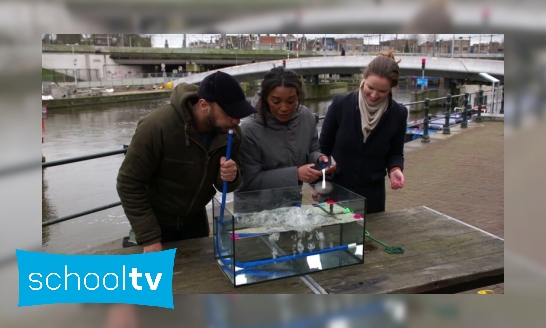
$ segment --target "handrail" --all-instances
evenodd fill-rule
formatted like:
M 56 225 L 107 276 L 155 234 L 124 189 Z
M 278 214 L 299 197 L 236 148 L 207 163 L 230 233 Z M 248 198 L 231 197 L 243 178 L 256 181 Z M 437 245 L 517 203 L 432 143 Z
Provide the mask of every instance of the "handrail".
M 427 102 L 424 99 L 423 101 L 419 101 L 407 103 L 399 103 L 403 106 L 413 105 Z M 449 98 L 446 96 L 444 97 L 429 99 L 427 98 L 429 102 L 436 101 Z M 317 125 L 319 121 L 324 119 L 326 117 L 324 116 L 319 116 L 315 114 L 315 118 Z M 454 95 L 450 97 L 452 98 L 463 97 L 466 95 L 464 94 L 458 94 L 460 95 Z M 473 93 L 468 93 L 469 95 L 478 94 L 479 94 L 479 91 L 477 91 Z M 422 123 L 420 123 L 412 125 L 408 125 L 408 127 L 421 124 Z M 437 118 L 444 118 L 444 116 L 441 116 Z
M 50 167 L 72 163 L 88 160 L 104 157 L 120 154 L 125 154 L 127 151 L 128 145 L 123 145 L 123 149 L 111 151 L 89 155 L 77 157 L 54 161 L 42 163 L 42 168 Z M 110 204 L 106 205 L 95 208 L 78 213 L 72 214 L 64 217 L 52 219 L 41 223 L 43 228 L 44 227 L 69 220 L 100 211 L 121 205 L 121 202 L 117 202 Z
M 123 145 L 123 149 L 83 156 L 48 162 L 42 163 L 42 168 L 50 167 L 83 161 L 98 158 L 121 154 L 125 154 L 127 151 L 128 145 Z M 121 202 L 114 203 L 95 208 L 63 217 L 49 220 L 42 223 L 42 227 L 44 227 L 76 218 L 121 205 Z M 401 104 L 405 106 L 421 103 L 425 103 L 425 122 L 426 130 L 428 131 L 428 104 L 429 102 L 443 99 L 460 97 L 465 96 L 467 97 L 464 103 L 468 102 L 468 95 L 473 94 L 479 94 L 480 98 L 478 103 L 481 104 L 483 95 L 483 90 L 477 91 L 479 92 L 462 94 L 431 99 L 426 98 L 425 100 L 421 101 Z M 325 118 L 325 116 L 320 116 L 314 113 L 316 123 Z M 428 137 L 428 133 L 423 136 L 423 140 L 426 140 L 424 136 Z M 478 116 L 482 112 L 478 109 Z M 465 107 L 465 117 L 466 115 L 466 105 Z M 413 126 L 412 124 L 407 127 Z
M 78 213 L 77 213 L 60 218 L 53 219 L 43 222 L 42 223 L 42 227 L 45 227 L 53 224 L 58 223 L 76 218 L 89 214 L 90 214 L 107 209 L 121 205 L 121 202 L 117 202 L 110 204 L 106 205 L 92 209 Z
M 123 149 L 94 154 L 71 158 L 61 160 L 53 161 L 46 162 L 42 163 L 42 168 L 51 167 L 66 164 L 78 162 L 92 159 L 110 156 L 120 154 L 125 154 L 127 151 L 127 145 L 123 145 Z
M 406 103 L 401 103 L 401 105 L 405 106 L 412 105 L 416 104 L 425 103 L 425 99 L 421 101 L 412 102 Z M 438 100 L 447 99 L 447 96 L 444 97 L 429 99 L 429 102 L 438 101 Z M 454 95 L 450 97 L 452 98 L 462 97 L 466 94 L 460 94 L 458 95 Z M 469 95 L 479 94 L 479 91 L 477 91 L 473 93 L 469 93 Z

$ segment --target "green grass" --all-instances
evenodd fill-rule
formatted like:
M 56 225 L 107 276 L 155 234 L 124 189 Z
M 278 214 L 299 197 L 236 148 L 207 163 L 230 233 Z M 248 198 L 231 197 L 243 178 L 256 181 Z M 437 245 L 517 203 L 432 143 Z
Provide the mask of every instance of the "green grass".
M 59 75 L 63 75 L 61 74 L 48 69 L 42 68 L 42 76 Z
M 73 77 L 57 72 L 48 69 L 42 68 L 42 82 L 51 81 L 61 82 L 66 81 L 73 81 L 74 79 Z M 67 77 L 65 78 L 62 77 Z

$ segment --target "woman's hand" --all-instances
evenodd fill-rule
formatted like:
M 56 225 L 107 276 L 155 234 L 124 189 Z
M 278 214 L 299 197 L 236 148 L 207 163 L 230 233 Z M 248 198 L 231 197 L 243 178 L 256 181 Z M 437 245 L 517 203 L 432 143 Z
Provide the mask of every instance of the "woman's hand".
M 390 173 L 391 184 L 391 188 L 394 189 L 398 189 L 403 188 L 405 180 L 402 172 L 400 169 L 396 169 Z
M 322 172 L 317 170 L 313 169 L 314 164 L 307 164 L 297 168 L 297 170 L 298 180 L 304 182 L 310 183 L 313 182 L 322 177 Z
M 334 159 L 332 165 L 327 168 L 325 173 L 328 175 L 335 171 L 337 167 L 337 164 Z M 328 156 L 323 155 L 319 157 L 318 161 L 319 163 L 321 162 L 328 163 L 329 159 L 328 160 Z

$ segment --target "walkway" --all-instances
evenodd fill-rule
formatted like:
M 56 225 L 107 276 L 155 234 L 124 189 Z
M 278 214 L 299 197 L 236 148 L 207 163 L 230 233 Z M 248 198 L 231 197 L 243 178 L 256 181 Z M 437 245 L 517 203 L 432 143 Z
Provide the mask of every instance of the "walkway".
M 504 122 L 484 122 L 482 123 L 469 123 L 469 128 L 462 133 L 460 127 L 451 128 L 452 135 L 447 136 L 440 133 L 431 135 L 431 143 L 424 144 L 417 140 L 406 144 L 405 167 L 404 171 L 406 183 L 403 189 L 394 191 L 388 184 L 386 210 L 395 210 L 424 205 L 498 236 L 504 239 Z M 498 293 L 504 293 L 504 284 L 481 289 L 491 289 Z

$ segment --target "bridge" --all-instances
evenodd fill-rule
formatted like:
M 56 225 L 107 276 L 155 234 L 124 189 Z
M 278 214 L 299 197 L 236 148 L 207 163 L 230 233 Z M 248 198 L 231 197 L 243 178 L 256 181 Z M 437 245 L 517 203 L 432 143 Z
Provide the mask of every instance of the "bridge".
M 478 73 L 486 73 L 497 78 L 503 83 L 504 79 L 504 61 L 460 58 L 449 58 L 427 57 L 425 75 L 427 76 L 488 82 Z M 301 58 L 286 60 L 286 68 L 294 71 L 300 75 L 337 74 L 357 74 L 362 72 L 362 68 L 366 67 L 375 56 L 327 56 L 323 57 Z M 247 64 L 223 68 L 222 71 L 231 75 L 240 82 L 262 79 L 265 73 L 273 67 L 282 65 L 282 60 L 271 61 Z M 401 75 L 414 75 L 421 76 L 422 72 L 421 63 L 421 57 L 403 57 L 400 63 Z M 173 81 L 174 85 L 181 83 L 200 83 L 211 71 L 191 75 Z

